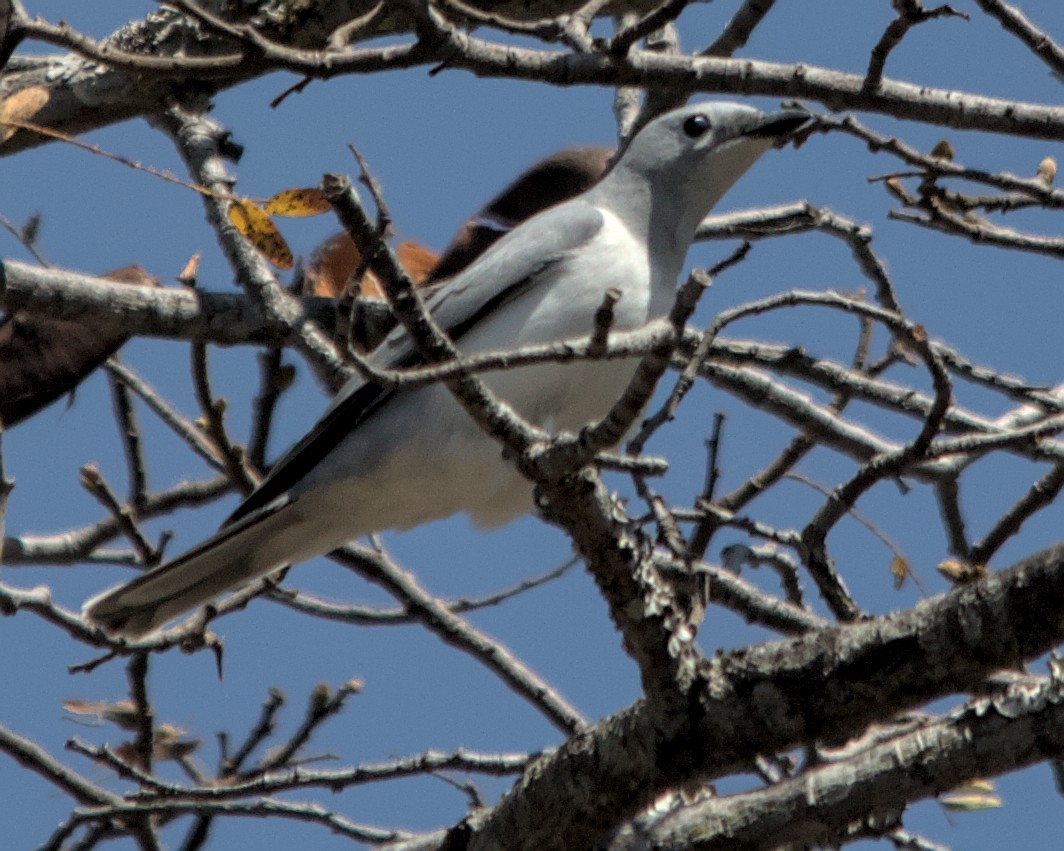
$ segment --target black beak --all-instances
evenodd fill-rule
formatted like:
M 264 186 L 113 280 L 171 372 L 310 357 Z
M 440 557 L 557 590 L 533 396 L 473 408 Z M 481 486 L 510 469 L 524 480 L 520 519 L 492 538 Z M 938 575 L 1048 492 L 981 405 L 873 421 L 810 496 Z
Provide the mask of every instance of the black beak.
M 745 136 L 782 138 L 797 130 L 811 120 L 811 116 L 804 112 L 793 110 L 782 110 L 777 112 L 766 114 L 758 124 L 745 131 Z

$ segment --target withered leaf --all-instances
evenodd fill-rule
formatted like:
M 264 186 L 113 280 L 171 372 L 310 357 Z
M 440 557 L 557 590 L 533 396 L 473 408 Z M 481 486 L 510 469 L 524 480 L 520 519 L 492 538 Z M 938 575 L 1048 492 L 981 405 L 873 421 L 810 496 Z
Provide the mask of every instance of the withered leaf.
M 270 217 L 263 209 L 247 199 L 234 199 L 229 205 L 227 212 L 229 220 L 253 246 L 275 266 L 281 269 L 290 269 L 293 264 L 293 256 L 287 244 Z
M 8 428 L 26 419 L 70 391 L 125 343 L 129 336 L 119 328 L 72 320 L 59 320 L 35 313 L 17 311 L 0 322 L 0 423 Z M 144 286 L 159 284 L 158 280 L 138 266 L 127 266 L 101 276 L 119 283 Z
M 308 187 L 285 190 L 274 195 L 263 204 L 263 208 L 267 214 L 291 217 L 305 217 L 318 215 L 329 211 L 333 208 L 326 199 L 321 190 L 315 187 Z

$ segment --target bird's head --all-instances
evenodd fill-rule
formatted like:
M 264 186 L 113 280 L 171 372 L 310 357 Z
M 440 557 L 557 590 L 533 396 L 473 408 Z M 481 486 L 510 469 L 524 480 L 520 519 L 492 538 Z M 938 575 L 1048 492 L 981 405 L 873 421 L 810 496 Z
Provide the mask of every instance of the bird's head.
M 635 135 L 607 177 L 615 186 L 606 193 L 618 199 L 628 212 L 654 219 L 658 228 L 666 217 L 672 217 L 678 243 L 690 239 L 697 224 L 734 183 L 774 142 L 787 136 L 809 120 L 808 114 L 795 110 L 765 112 L 744 104 L 728 102 L 702 102 L 672 110 L 652 120 Z

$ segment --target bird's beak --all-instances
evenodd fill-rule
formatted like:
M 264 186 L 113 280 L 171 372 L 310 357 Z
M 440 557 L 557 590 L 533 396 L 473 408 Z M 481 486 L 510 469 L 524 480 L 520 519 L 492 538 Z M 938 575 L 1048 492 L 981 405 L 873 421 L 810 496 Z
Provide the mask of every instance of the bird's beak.
M 743 136 L 781 138 L 794 132 L 811 120 L 811 115 L 797 110 L 781 110 L 776 112 L 766 114 L 742 133 Z

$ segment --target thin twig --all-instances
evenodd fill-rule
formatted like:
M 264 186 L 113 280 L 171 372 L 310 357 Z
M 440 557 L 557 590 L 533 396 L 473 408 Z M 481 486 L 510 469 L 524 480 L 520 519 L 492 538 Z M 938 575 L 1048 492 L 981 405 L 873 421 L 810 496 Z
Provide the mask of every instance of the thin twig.
M 870 60 L 865 79 L 864 88 L 869 91 L 873 91 L 879 87 L 882 81 L 884 68 L 890 52 L 899 45 L 910 29 L 919 24 L 940 17 L 958 17 L 966 20 L 970 20 L 966 14 L 958 12 L 947 5 L 940 6 L 933 9 L 923 9 L 922 0 L 894 0 L 894 6 L 898 13 L 897 17 L 888 25 L 880 40 L 872 50 Z
M 984 11 L 997 20 L 1005 30 L 1016 36 L 1052 70 L 1060 77 L 1064 72 L 1064 49 L 1058 44 L 1043 30 L 1034 25 L 1019 8 L 998 0 L 975 0 Z
M 237 487 L 245 493 L 250 493 L 257 485 L 257 478 L 246 462 L 244 450 L 231 441 L 224 419 L 227 404 L 224 399 L 215 398 L 210 382 L 206 344 L 195 342 L 191 345 L 192 375 L 196 397 L 206 425 L 206 430 L 218 453 L 224 461 L 226 470 Z
M 116 422 L 124 450 L 129 478 L 129 502 L 138 512 L 145 504 L 148 492 L 147 473 L 139 426 L 128 386 L 119 381 L 114 373 L 110 372 L 108 376 Z
M 313 616 L 362 626 L 401 625 L 419 622 L 419 618 L 406 607 L 388 610 L 363 606 L 345 605 L 326 601 L 300 591 L 284 588 L 273 592 L 270 596 L 287 607 Z M 529 591 L 560 578 L 578 563 L 578 559 L 572 558 L 558 567 L 539 575 L 528 578 L 512 586 L 481 597 L 456 599 L 447 603 L 448 609 L 458 615 L 498 605 Z

